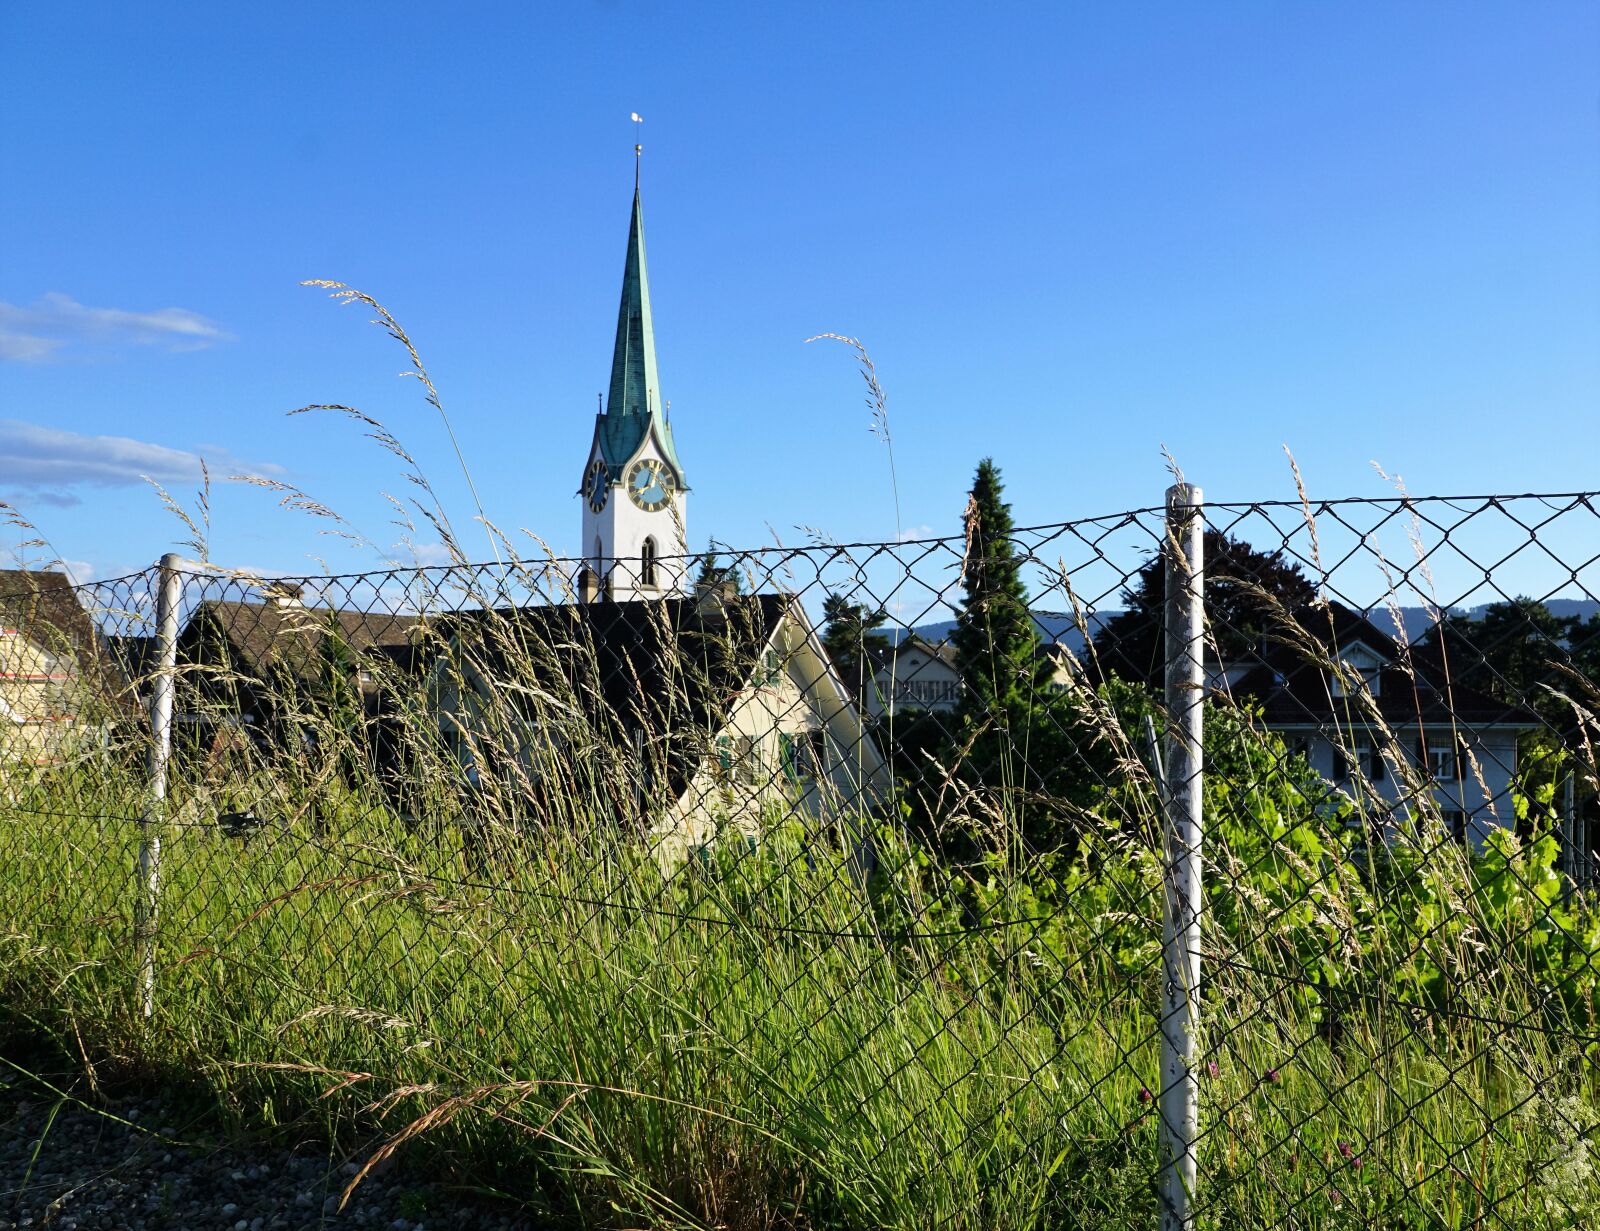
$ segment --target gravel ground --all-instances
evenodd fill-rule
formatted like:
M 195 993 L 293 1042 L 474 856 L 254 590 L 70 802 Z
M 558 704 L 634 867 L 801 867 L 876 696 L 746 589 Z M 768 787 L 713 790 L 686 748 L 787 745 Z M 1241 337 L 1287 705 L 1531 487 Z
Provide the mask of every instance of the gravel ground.
M 488 1231 L 533 1231 L 535 1223 L 470 1195 L 464 1197 L 399 1167 L 366 1178 L 341 1213 L 338 1197 L 358 1166 L 326 1155 L 326 1147 L 287 1149 L 209 1144 L 198 1129 L 188 1127 L 158 1098 L 137 1096 L 103 1101 L 94 1109 L 66 1102 L 18 1080 L 0 1077 L 0 1231 L 300 1231 L 312 1228 L 357 1231 L 453 1231 L 470 1228 Z

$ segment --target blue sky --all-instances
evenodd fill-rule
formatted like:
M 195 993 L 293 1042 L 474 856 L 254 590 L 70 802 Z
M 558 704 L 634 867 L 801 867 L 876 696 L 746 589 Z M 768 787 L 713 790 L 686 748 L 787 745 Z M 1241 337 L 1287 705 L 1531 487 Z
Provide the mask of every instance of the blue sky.
M 341 279 L 378 297 L 409 330 L 436 378 L 490 518 L 573 551 L 581 519 L 576 491 L 610 357 L 633 171 L 631 110 L 643 114 L 645 209 L 662 382 L 690 483 L 690 543 L 801 541 L 808 527 L 841 541 L 896 537 L 888 471 L 846 349 L 803 339 L 828 330 L 862 337 L 888 391 L 904 532 L 954 532 L 976 460 L 997 459 L 1020 523 L 1048 523 L 1160 502 L 1166 448 L 1216 500 L 1292 497 L 1282 445 L 1291 445 L 1316 495 L 1385 494 L 1373 458 L 1419 493 L 1600 488 L 1593 436 L 1600 381 L 1600 9 L 1590 4 L 1175 5 L 729 4 L 122 6 L 14 1 L 0 11 L 0 493 L 37 520 L 61 555 L 100 577 L 144 566 L 185 535 L 137 475 L 153 474 L 190 501 L 199 454 L 221 475 L 255 471 L 301 487 L 392 549 L 384 492 L 410 494 L 393 459 L 335 416 L 284 416 L 306 402 L 347 402 L 384 421 L 417 456 L 461 525 L 473 511 L 448 443 L 392 341 L 300 279 Z M 371 563 L 256 487 L 219 483 L 213 493 L 212 556 L 230 565 L 291 571 Z

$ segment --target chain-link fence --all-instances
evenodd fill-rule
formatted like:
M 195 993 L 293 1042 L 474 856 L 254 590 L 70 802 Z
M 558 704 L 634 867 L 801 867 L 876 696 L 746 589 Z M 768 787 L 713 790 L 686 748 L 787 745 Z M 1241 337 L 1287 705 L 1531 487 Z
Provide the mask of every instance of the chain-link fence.
M 560 559 L 272 580 L 169 559 L 150 573 L 74 589 L 53 573 L 4 574 L 4 790 L 0 800 L 0 921 L 7 1016 L 68 1037 L 84 1055 L 129 1058 L 274 1122 L 310 1115 L 390 1151 L 429 1142 L 550 1218 L 597 1226 L 773 1228 L 1570 1227 L 1600 1219 L 1596 711 L 1600 661 L 1600 522 L 1592 494 L 1209 505 L 1180 484 L 1162 508 L 1018 530 L 998 502 L 975 502 L 957 539 L 767 549 L 659 562 L 660 596 L 624 600 Z

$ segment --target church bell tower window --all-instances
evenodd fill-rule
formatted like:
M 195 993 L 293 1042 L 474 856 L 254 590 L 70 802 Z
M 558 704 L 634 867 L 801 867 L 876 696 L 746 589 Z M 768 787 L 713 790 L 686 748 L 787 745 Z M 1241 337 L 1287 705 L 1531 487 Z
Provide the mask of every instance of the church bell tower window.
M 654 588 L 657 584 L 656 574 L 657 549 L 654 537 L 646 537 L 643 543 L 641 554 L 640 585 Z

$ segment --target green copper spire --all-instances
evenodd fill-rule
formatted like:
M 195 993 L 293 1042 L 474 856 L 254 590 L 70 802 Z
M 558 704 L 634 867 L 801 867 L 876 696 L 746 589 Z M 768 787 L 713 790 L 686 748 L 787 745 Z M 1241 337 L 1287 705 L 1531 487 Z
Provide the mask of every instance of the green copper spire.
M 652 316 L 649 292 L 640 194 L 637 185 L 634 195 L 609 392 L 606 407 L 608 417 L 615 419 L 649 415 L 659 389 Z
M 678 473 L 679 484 L 686 487 L 681 466 L 677 460 L 660 392 L 646 260 L 641 198 L 636 179 L 610 383 L 601 430 L 602 447 L 614 475 L 631 458 L 653 427 L 668 461 Z

